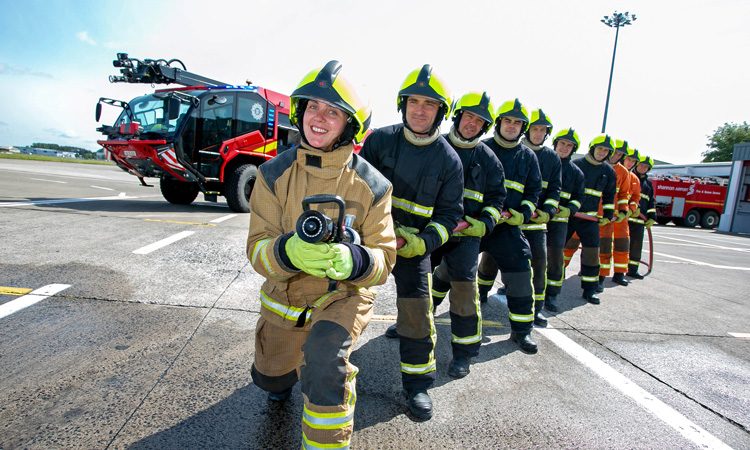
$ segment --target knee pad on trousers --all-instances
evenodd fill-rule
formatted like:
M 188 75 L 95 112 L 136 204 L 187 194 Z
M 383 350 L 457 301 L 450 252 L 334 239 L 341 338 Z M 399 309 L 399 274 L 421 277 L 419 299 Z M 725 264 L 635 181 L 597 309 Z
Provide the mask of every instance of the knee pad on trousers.
M 595 247 L 583 247 L 581 255 L 581 264 L 589 266 L 599 266 L 599 249 Z
M 450 312 L 462 317 L 468 317 L 477 315 L 477 308 L 476 304 L 477 292 L 477 288 L 475 282 L 461 281 L 452 281 L 451 287 Z
M 612 253 L 612 240 L 611 238 L 603 237 L 604 238 L 600 238 L 599 251 L 602 254 L 606 254 L 608 255 Z
M 429 298 L 397 298 L 397 305 L 398 310 L 397 317 L 397 328 L 399 335 L 413 339 L 422 339 L 431 335 L 432 323 L 432 314 L 431 299 Z
M 304 355 L 304 364 L 301 369 L 302 390 L 307 396 L 311 403 L 321 406 L 335 406 L 344 403 L 347 369 L 347 359 L 352 342 L 349 332 L 342 326 L 334 322 L 322 320 L 314 324 L 303 347 Z
M 483 252 L 481 255 L 481 259 L 478 268 L 478 272 L 485 275 L 487 278 L 492 277 L 493 281 L 496 276 L 498 271 L 498 267 L 496 262 L 488 252 Z
M 506 289 L 506 296 L 511 297 L 533 297 L 533 291 L 531 271 L 530 271 L 520 272 L 501 273 L 501 277 Z
M 629 252 L 630 248 L 630 239 L 627 237 L 623 238 L 615 238 L 614 241 L 614 251 L 617 252 Z
M 298 380 L 297 371 L 293 370 L 286 374 L 281 376 L 268 376 L 260 373 L 256 368 L 254 363 L 251 368 L 251 376 L 254 384 L 265 391 L 275 393 L 280 393 L 294 386 Z

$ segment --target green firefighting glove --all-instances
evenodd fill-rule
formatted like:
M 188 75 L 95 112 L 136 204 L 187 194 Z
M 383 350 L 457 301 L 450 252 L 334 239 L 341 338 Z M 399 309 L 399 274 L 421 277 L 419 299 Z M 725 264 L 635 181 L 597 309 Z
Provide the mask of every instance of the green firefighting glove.
M 309 243 L 304 241 L 295 233 L 286 241 L 285 248 L 287 255 L 294 266 L 298 268 L 302 271 L 310 275 L 321 278 L 326 278 L 326 270 L 332 266 L 331 260 L 336 254 L 329 244 L 323 243 Z
M 628 218 L 628 214 L 627 211 L 618 211 L 616 217 L 613 222 L 620 223 Z
M 396 236 L 403 238 L 405 242 L 404 246 L 397 250 L 397 255 L 406 258 L 411 258 L 424 255 L 426 252 L 426 246 L 424 240 L 408 230 L 404 227 L 400 227 L 396 229 Z
M 656 222 L 657 221 L 653 219 L 649 219 L 644 223 L 645 227 L 649 228 L 653 226 Z
M 633 212 L 631 216 L 631 217 L 638 218 L 640 217 L 641 211 L 639 207 L 637 207 Z
M 486 225 L 483 221 L 467 216 L 463 217 L 470 225 L 465 229 L 461 231 L 454 233 L 453 236 L 458 236 L 481 237 L 486 234 Z
M 506 223 L 513 226 L 519 226 L 523 224 L 524 220 L 523 214 L 511 208 L 507 210 L 511 215 L 510 217 L 506 219 L 505 223 Z
M 558 206 L 558 212 L 555 216 L 555 217 L 562 218 L 569 218 L 570 216 L 570 209 L 566 207 L 562 206 Z
M 419 229 L 414 227 L 402 226 L 397 224 L 395 228 L 396 230 L 400 229 L 412 234 L 416 234 L 419 233 L 420 230 Z
M 612 221 L 611 219 L 605 218 L 599 218 L 599 226 L 602 227 L 607 225 L 611 223 Z
M 530 220 L 532 222 L 538 224 L 544 224 L 550 221 L 550 214 L 546 212 L 541 210 L 537 210 L 536 212 L 537 216 L 536 218 L 532 216 Z
M 331 260 L 332 266 L 326 270 L 327 277 L 334 280 L 343 280 L 350 277 L 353 269 L 353 260 L 350 248 L 343 244 L 333 244 L 331 247 L 335 254 Z

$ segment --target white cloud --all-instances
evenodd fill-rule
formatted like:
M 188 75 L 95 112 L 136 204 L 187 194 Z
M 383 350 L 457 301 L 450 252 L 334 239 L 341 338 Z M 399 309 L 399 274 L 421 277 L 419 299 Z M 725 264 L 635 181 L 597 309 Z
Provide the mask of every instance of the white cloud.
M 95 46 L 97 45 L 96 41 L 93 40 L 89 35 L 87 31 L 81 31 L 76 33 L 76 37 L 81 41 L 90 45 Z
M 51 79 L 54 78 L 52 75 L 45 72 L 37 71 L 31 69 L 27 67 L 19 66 L 15 66 L 3 63 L 0 63 L 0 75 L 30 76 L 34 77 L 47 78 Z

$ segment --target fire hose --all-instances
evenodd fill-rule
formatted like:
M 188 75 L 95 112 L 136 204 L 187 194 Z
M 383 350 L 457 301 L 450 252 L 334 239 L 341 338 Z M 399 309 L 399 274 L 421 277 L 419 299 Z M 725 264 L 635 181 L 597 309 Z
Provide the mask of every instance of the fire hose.
M 639 254 L 639 262 L 644 265 L 648 268 L 647 272 L 643 275 L 644 277 L 649 275 L 652 271 L 653 265 L 654 252 L 653 245 L 653 239 L 651 227 L 645 227 L 647 232 L 649 243 L 649 251 L 648 262 L 641 260 Z M 639 218 L 645 222 L 647 219 L 643 214 L 639 214 Z

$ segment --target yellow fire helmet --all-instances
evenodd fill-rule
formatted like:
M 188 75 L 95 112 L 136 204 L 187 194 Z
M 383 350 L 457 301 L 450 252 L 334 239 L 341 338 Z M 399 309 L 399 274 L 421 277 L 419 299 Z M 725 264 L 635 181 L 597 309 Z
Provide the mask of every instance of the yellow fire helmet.
M 304 138 L 304 132 L 302 121 L 308 99 L 313 99 L 322 101 L 341 109 L 349 115 L 348 123 L 339 141 L 335 144 L 334 148 L 349 144 L 354 140 L 360 143 L 367 131 L 371 120 L 371 107 L 358 96 L 352 86 L 344 77 L 339 75 L 343 65 L 337 61 L 331 60 L 324 67 L 311 70 L 301 81 L 291 95 L 290 120 L 293 125 L 297 126 Z
M 638 162 L 641 163 L 645 163 L 649 166 L 649 170 L 651 170 L 652 169 L 654 165 L 654 161 L 652 157 L 644 155 L 639 155 Z
M 553 143 L 554 146 L 560 140 L 568 140 L 574 144 L 571 154 L 576 152 L 580 145 L 580 139 L 576 131 L 572 127 L 563 129 L 554 136 Z
M 494 122 L 494 118 L 495 111 L 487 92 L 470 92 L 462 96 L 455 104 L 453 108 L 453 121 L 457 130 L 461 117 L 463 111 L 467 111 L 475 114 L 480 117 L 486 122 L 482 129 L 481 134 L 484 134 Z
M 531 113 L 529 125 L 526 132 L 525 131 L 526 138 L 530 140 L 530 135 L 529 130 L 532 125 L 539 125 L 546 126 L 547 130 L 547 133 L 545 137 L 550 135 L 553 129 L 553 125 L 551 121 L 550 117 L 545 114 L 542 109 L 534 109 Z
M 600 134 L 592 139 L 589 145 L 589 152 L 593 158 L 594 154 L 594 149 L 599 146 L 605 147 L 609 149 L 609 153 L 604 159 L 609 158 L 614 151 L 614 141 L 609 135 L 605 134 Z
M 431 65 L 425 64 L 419 69 L 415 69 L 409 73 L 402 84 L 397 97 L 397 110 L 402 112 L 403 123 L 406 124 L 406 98 L 412 95 L 418 95 L 430 98 L 440 102 L 441 106 L 439 110 L 432 128 L 432 132 L 438 128 L 443 119 L 448 119 L 450 116 L 452 100 L 450 92 L 446 85 L 441 78 L 434 74 Z
M 513 100 L 509 100 L 500 105 L 496 114 L 496 123 L 498 124 L 503 117 L 510 117 L 522 120 L 524 122 L 524 126 L 521 132 L 525 133 L 529 126 L 529 116 L 527 110 L 517 98 Z

